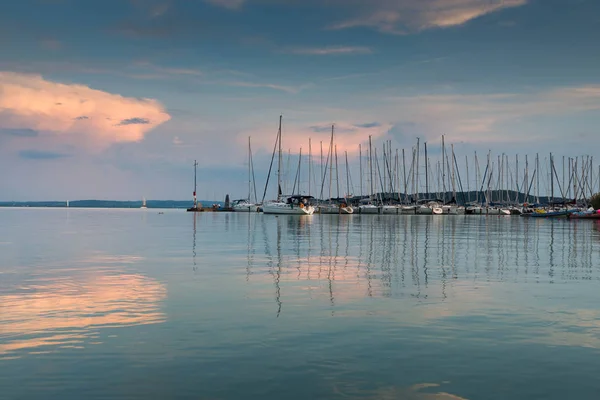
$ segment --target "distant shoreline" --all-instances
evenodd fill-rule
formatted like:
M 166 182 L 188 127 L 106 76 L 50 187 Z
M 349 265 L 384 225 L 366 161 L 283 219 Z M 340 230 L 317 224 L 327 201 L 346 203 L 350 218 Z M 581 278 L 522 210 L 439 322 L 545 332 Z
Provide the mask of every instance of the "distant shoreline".
M 126 201 L 104 200 L 69 200 L 68 207 L 66 201 L 6 201 L 0 202 L 0 207 L 5 208 L 25 208 L 29 207 L 36 208 L 129 208 L 133 209 L 142 207 L 142 201 Z M 174 209 L 187 209 L 193 205 L 193 201 L 189 200 L 147 200 L 146 203 L 147 208 Z M 202 205 L 206 207 L 215 204 L 223 205 L 223 201 L 199 200 Z

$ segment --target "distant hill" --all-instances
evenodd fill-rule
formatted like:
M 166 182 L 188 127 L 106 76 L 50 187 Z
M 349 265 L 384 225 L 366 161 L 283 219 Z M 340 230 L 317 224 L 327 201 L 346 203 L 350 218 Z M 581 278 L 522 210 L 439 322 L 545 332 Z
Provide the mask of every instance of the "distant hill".
M 142 205 L 142 201 L 126 201 L 104 200 L 73 200 L 69 202 L 69 207 L 80 208 L 140 208 Z M 0 207 L 66 207 L 66 201 L 25 201 L 23 202 L 0 202 Z M 146 204 L 148 208 L 165 208 L 186 209 L 192 206 L 192 201 L 188 200 L 147 200 Z M 205 208 L 215 204 L 223 205 L 222 201 L 203 200 L 199 200 Z

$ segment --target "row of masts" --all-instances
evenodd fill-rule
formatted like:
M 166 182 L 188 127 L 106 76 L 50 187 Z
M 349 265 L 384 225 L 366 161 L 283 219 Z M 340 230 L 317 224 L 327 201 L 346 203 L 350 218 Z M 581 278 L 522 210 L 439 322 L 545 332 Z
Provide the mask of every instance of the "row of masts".
M 365 150 L 362 144 L 358 144 L 359 191 L 355 190 L 347 151 L 344 151 L 345 176 L 340 180 L 340 174 L 337 145 L 335 141 L 335 124 L 331 128 L 331 136 L 325 153 L 322 140 L 320 144 L 320 175 L 317 180 L 312 151 L 312 140 L 308 138 L 308 179 L 302 180 L 303 149 L 299 149 L 294 180 L 290 179 L 292 151 L 288 150 L 286 168 L 283 167 L 283 150 L 281 138 L 281 116 L 274 154 L 278 152 L 277 197 L 279 202 L 283 195 L 305 194 L 309 196 L 318 193 L 318 198 L 324 200 L 345 199 L 357 197 L 366 198 L 378 203 L 394 202 L 408 204 L 434 198 L 443 202 L 451 202 L 487 204 L 496 203 L 513 204 L 539 202 L 544 197 L 548 203 L 585 200 L 600 190 L 600 165 L 595 175 L 592 156 L 562 157 L 562 174 L 558 175 L 554 156 L 551 152 L 542 164 L 538 153 L 531 164 L 528 154 L 521 159 L 517 153 L 513 158 L 504 153 L 493 157 L 491 150 L 487 153 L 484 169 L 475 150 L 471 163 L 466 155 L 462 167 L 455 153 L 454 143 L 447 148 L 444 135 L 441 139 L 441 157 L 433 161 L 428 152 L 428 144 L 417 138 L 416 145 L 409 149 L 393 149 L 391 140 L 384 141 L 380 155 L 373 145 L 372 136 L 368 137 L 368 146 Z M 248 199 L 258 203 L 250 137 L 248 139 L 249 166 L 248 171 Z M 261 202 L 265 200 L 268 191 L 266 185 Z M 273 171 L 269 168 L 267 181 Z M 301 189 L 304 182 L 307 192 Z

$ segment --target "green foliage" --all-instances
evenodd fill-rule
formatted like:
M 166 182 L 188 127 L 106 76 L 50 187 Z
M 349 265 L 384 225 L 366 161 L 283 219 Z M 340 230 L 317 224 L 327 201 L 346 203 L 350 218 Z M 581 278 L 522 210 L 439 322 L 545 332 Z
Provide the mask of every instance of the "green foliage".
M 591 197 L 590 202 L 592 207 L 594 207 L 594 209 L 600 209 L 600 193 L 597 193 Z

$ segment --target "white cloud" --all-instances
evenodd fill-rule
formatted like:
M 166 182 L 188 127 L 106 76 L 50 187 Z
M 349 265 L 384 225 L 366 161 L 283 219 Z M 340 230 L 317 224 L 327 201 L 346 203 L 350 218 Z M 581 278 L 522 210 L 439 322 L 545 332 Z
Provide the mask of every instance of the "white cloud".
M 169 115 L 158 101 L 151 99 L 142 99 L 127 97 L 98 90 L 79 84 L 66 84 L 49 81 L 39 75 L 8 72 L 0 72 L 0 129 L 31 129 L 39 132 L 40 138 L 51 137 L 53 141 L 71 145 L 82 146 L 92 149 L 101 149 L 113 143 L 124 142 L 134 142 L 142 140 L 146 133 L 170 119 Z

